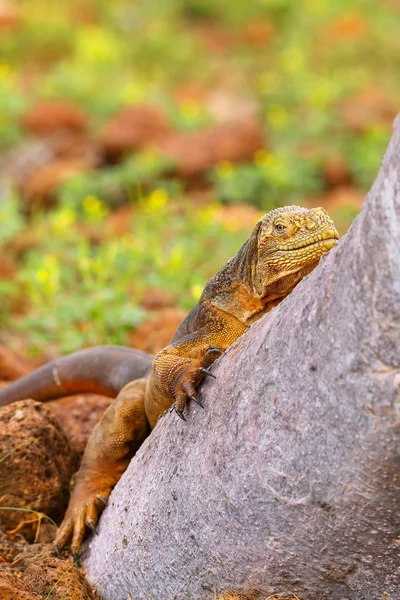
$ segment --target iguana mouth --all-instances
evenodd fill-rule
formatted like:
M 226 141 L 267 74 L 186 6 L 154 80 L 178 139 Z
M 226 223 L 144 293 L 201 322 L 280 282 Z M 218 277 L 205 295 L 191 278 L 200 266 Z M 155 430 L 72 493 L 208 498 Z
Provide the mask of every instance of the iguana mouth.
M 331 249 L 338 241 L 338 236 L 336 237 L 331 237 L 312 242 L 308 244 L 306 243 L 302 245 L 291 248 L 280 248 L 279 251 L 290 252 L 297 252 L 303 249 L 310 249 L 314 247 L 327 246 Z

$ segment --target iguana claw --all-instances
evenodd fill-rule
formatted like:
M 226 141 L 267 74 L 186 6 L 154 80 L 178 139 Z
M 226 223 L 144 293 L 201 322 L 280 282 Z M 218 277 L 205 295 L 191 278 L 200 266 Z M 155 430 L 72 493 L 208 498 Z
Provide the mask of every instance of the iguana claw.
M 79 566 L 80 564 L 80 558 L 76 553 L 72 552 L 71 553 L 71 554 L 73 558 L 75 564 Z
M 106 499 L 101 496 L 96 496 L 96 497 L 100 502 L 104 504 L 104 506 L 107 506 L 108 502 Z
M 195 396 L 193 395 L 189 395 L 189 398 L 201 407 L 204 408 L 204 406 L 200 400 Z
M 187 420 L 184 415 L 182 411 L 175 409 L 176 414 L 182 419 L 182 420 L 187 421 Z
M 220 354 L 222 354 L 225 352 L 219 348 L 215 346 L 210 345 L 209 347 L 209 351 L 216 352 Z
M 96 530 L 96 527 L 95 526 L 92 522 L 88 522 L 87 525 L 90 529 L 92 532 L 93 534 Z
M 210 376 L 216 379 L 216 376 L 208 370 L 206 368 L 200 367 L 201 368 L 197 369 L 206 375 Z
M 61 554 L 58 544 L 56 544 L 58 543 L 54 544 L 54 550 L 55 552 L 57 557 L 60 558 L 61 558 Z

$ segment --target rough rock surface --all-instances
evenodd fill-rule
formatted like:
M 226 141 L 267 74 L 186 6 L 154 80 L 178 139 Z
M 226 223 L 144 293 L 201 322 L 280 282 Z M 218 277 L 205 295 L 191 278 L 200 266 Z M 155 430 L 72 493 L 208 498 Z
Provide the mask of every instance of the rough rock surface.
M 54 558 L 55 555 L 53 545 L 53 541 L 56 533 L 53 530 L 53 536 L 51 542 L 43 543 L 37 543 L 29 544 L 25 547 L 22 550 L 16 557 L 15 562 L 15 566 L 18 571 L 21 572 L 25 571 L 30 565 L 48 558 Z
M 35 593 L 28 592 L 24 586 L 13 574 L 2 571 L 0 571 L 0 596 L 1 600 L 42 600 L 42 597 Z
M 399 597 L 400 579 L 398 568 L 399 499 L 400 299 L 400 121 L 379 175 L 359 215 L 346 236 L 282 304 L 251 327 L 212 369 L 217 379 L 204 383 L 201 394 L 206 409 L 191 405 L 187 410 L 187 424 L 170 412 L 160 420 L 131 463 L 114 492 L 100 522 L 99 533 L 90 540 L 84 560 L 90 582 L 95 582 L 104 600 L 119 600 L 123 597 L 204 600 L 214 598 L 214 591 L 245 590 L 251 587 L 266 594 L 289 595 L 289 591 L 304 599 L 357 600 Z
M 123 157 L 123 155 L 140 149 L 150 144 L 169 133 L 171 130 L 163 114 L 157 109 L 153 107 L 144 105 L 138 105 L 136 106 L 127 108 L 116 115 L 113 118 L 105 127 L 100 136 L 100 144 L 107 159 L 115 161 Z
M 66 132 L 74 134 L 84 134 L 87 128 L 87 118 L 79 108 L 69 102 L 57 100 L 52 100 L 48 101 L 40 101 L 29 109 L 22 119 L 22 126 L 26 132 L 39 136 L 46 136 Z
M 248 118 L 243 120 L 220 124 L 207 130 L 184 134 L 175 134 L 161 140 L 157 145 L 160 153 L 173 162 L 175 171 L 181 179 L 192 182 L 203 175 L 208 170 L 214 167 L 221 161 L 240 162 L 252 160 L 256 151 L 264 147 L 265 142 L 261 128 L 256 119 Z
M 51 597 L 52 600 L 99 600 L 99 598 L 93 590 L 82 573 L 73 566 L 62 560 L 54 558 L 46 558 L 39 562 L 34 562 L 25 570 L 21 577 L 21 581 L 27 590 L 31 592 L 35 591 L 43 598 Z
M 2 507 L 15 507 L 38 511 L 54 518 L 60 516 L 68 496 L 69 481 L 72 474 L 71 452 L 66 437 L 46 406 L 32 400 L 23 400 L 0 409 L 0 494 Z M 0 528 L 6 531 L 16 529 L 31 541 L 36 535 L 41 521 L 36 514 L 20 511 L 0 510 Z
M 26 204 L 30 207 L 48 206 L 53 202 L 55 193 L 60 185 L 78 174 L 89 171 L 94 165 L 93 161 L 91 157 L 80 157 L 74 158 L 57 159 L 40 166 L 27 177 L 19 188 L 19 190 Z
M 17 534 L 13 538 L 8 535 L 2 530 L 0 530 L 0 564 L 7 563 L 12 563 L 18 554 L 25 550 L 28 544 L 26 540 L 21 535 Z

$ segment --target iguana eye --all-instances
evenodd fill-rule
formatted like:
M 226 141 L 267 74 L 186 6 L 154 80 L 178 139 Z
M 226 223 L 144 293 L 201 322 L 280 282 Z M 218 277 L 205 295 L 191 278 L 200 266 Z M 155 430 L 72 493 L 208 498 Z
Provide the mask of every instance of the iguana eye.
M 286 228 L 286 226 L 280 223 L 279 223 L 275 225 L 275 229 L 279 232 L 283 232 Z

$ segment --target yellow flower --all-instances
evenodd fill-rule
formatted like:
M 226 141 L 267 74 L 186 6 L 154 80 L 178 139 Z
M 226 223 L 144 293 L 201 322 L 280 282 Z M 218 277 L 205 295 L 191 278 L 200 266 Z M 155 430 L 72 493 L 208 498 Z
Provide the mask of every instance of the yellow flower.
M 241 230 L 242 228 L 241 224 L 239 220 L 234 218 L 226 218 L 223 224 L 225 230 L 231 233 L 235 233 Z
M 191 286 L 191 294 L 193 298 L 197 301 L 199 300 L 203 290 L 203 287 L 199 284 L 195 284 Z
M 42 268 L 41 268 L 37 270 L 36 274 L 36 278 L 38 282 L 44 283 L 48 281 L 49 277 L 49 273 L 46 269 Z
M 53 218 L 52 223 L 55 229 L 59 232 L 61 232 L 68 228 L 75 222 L 76 218 L 75 212 L 70 208 L 65 208 L 60 210 L 55 214 Z
M 93 195 L 89 195 L 84 198 L 83 203 L 83 207 L 86 213 L 91 217 L 96 219 L 100 219 L 107 215 L 108 211 L 104 203 L 97 196 Z
M 258 88 L 261 93 L 265 94 L 272 93 L 276 92 L 279 88 L 279 82 L 280 84 L 279 78 L 276 72 L 265 72 L 260 75 L 258 79 Z
M 118 37 L 114 35 L 110 32 L 97 26 L 88 26 L 77 30 L 76 49 L 76 60 L 81 63 L 86 64 L 117 64 L 122 60 L 124 51 L 123 45 Z
M 221 161 L 216 165 L 215 169 L 217 176 L 223 179 L 225 179 L 229 178 L 233 175 L 234 169 L 234 168 L 231 162 L 227 161 Z
M 150 212 L 154 211 L 155 212 L 165 207 L 168 202 L 169 198 L 168 194 L 165 189 L 160 188 L 156 188 L 147 198 L 146 207 Z
M 280 105 L 270 105 L 267 110 L 267 118 L 271 125 L 277 128 L 283 127 L 287 124 L 288 120 L 288 113 L 286 109 Z
M 47 254 L 43 256 L 43 261 L 46 267 L 51 270 L 57 270 L 57 265 L 58 267 L 56 255 L 52 254 Z
M 254 162 L 257 166 L 262 168 L 268 166 L 271 162 L 271 154 L 265 149 L 260 149 L 255 153 L 254 158 Z
M 220 206 L 216 201 L 206 206 L 201 206 L 196 212 L 194 217 L 197 225 L 202 226 L 208 227 L 210 223 L 215 220 L 220 210 Z
M 0 59 L 0 79 L 4 79 L 9 75 L 11 71 L 11 67 L 4 59 Z
M 280 59 L 280 63 L 283 71 L 292 74 L 296 73 L 300 73 L 304 71 L 306 66 L 305 53 L 299 48 L 292 47 L 294 48 L 288 48 L 281 53 Z
M 328 0 L 306 0 L 305 5 L 303 9 L 305 13 L 312 16 L 317 15 L 321 15 L 326 13 L 328 4 Z
M 53 295 L 59 288 L 60 278 L 59 266 L 56 255 L 50 254 L 46 254 L 43 258 L 43 266 L 38 269 L 35 274 L 35 280 L 41 284 L 41 293 Z
M 169 258 L 169 264 L 170 268 L 174 271 L 180 271 L 184 261 L 184 253 L 183 248 L 175 248 L 172 252 Z
M 183 117 L 188 120 L 196 119 L 199 115 L 201 111 L 200 105 L 197 101 L 192 98 L 186 98 L 181 102 L 180 107 L 180 111 Z
M 309 89 L 308 96 L 309 102 L 311 106 L 320 109 L 326 109 L 333 100 L 335 96 L 335 92 L 334 88 L 329 81 L 323 81 L 321 82 L 316 82 L 315 85 L 311 85 Z
M 118 90 L 118 96 L 124 105 L 129 105 L 137 103 L 142 101 L 146 95 L 147 87 L 145 80 L 141 81 L 138 77 L 133 80 L 129 81 Z

